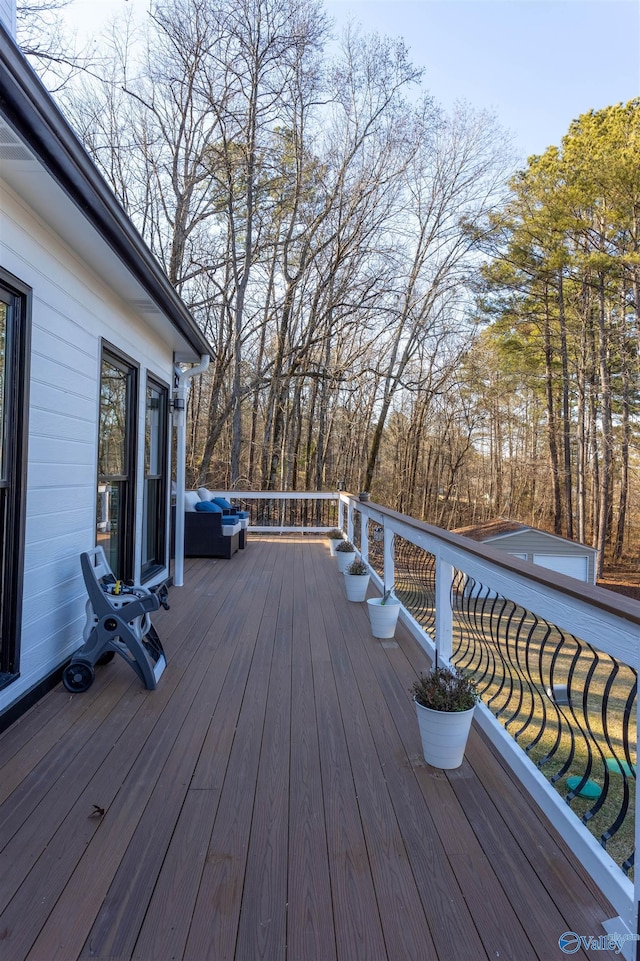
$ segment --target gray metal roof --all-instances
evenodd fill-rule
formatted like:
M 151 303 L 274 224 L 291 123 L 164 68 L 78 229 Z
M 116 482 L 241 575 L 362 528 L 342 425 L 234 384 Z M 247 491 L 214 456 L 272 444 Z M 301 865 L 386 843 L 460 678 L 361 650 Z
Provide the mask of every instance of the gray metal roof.
M 480 543 L 489 542 L 523 532 L 534 532 L 559 541 L 596 553 L 595 549 L 579 542 L 538 528 L 505 518 L 498 518 L 473 525 L 456 529 L 452 533 L 460 534 Z
M 521 523 L 501 518 L 477 524 L 455 529 L 454 533 L 461 534 L 479 542 L 483 542 L 506 534 L 510 534 L 530 528 Z

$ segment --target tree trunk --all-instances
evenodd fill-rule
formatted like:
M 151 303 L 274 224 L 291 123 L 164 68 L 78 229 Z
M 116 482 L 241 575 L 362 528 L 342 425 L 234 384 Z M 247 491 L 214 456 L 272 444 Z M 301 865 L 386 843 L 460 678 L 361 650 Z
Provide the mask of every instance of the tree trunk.
M 599 280 L 598 329 L 599 336 L 598 357 L 601 402 L 602 458 L 601 468 L 597 547 L 598 553 L 598 577 L 602 576 L 604 569 L 605 550 L 607 546 L 610 528 L 611 501 L 612 451 L 612 416 L 610 376 L 608 362 L 609 348 L 606 309 L 604 275 L 601 271 Z
M 587 539 L 586 522 L 587 505 L 586 500 L 586 480 L 587 436 L 586 428 L 587 420 L 587 401 L 586 392 L 587 374 L 586 370 L 587 360 L 587 349 L 586 326 L 584 318 L 583 321 L 581 335 L 579 361 L 577 375 L 577 387 L 576 438 L 577 447 L 576 468 L 576 480 L 577 488 L 576 492 L 578 528 L 577 535 L 579 541 L 585 544 Z
M 620 483 L 617 524 L 613 552 L 613 560 L 620 560 L 624 552 L 626 520 L 629 492 L 629 454 L 631 439 L 630 406 L 630 376 L 628 358 L 629 348 L 627 337 L 625 320 L 626 316 L 626 306 L 625 289 L 623 284 L 621 299 L 621 322 L 619 326 L 619 344 L 621 375 L 621 404 L 622 410 L 620 460 Z
M 571 444 L 570 402 L 570 385 L 568 355 L 564 293 L 563 276 L 563 268 L 559 270 L 558 285 L 558 297 L 561 353 L 562 375 L 563 441 L 564 467 L 564 490 L 566 525 L 566 533 L 569 540 L 574 538 L 573 515 Z
M 557 443 L 557 432 L 553 389 L 554 385 L 553 362 L 550 316 L 548 301 L 545 296 L 544 333 L 545 383 L 546 402 L 548 425 L 548 441 L 552 479 L 553 505 L 553 519 L 554 533 L 562 536 L 561 490 L 559 479 L 559 461 Z

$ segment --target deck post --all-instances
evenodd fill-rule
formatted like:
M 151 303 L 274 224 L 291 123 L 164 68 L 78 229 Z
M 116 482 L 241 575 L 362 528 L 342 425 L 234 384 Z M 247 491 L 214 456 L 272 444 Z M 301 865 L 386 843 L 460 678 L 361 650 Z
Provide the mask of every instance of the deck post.
M 435 642 L 438 659 L 449 663 L 452 654 L 453 644 L 453 613 L 451 599 L 451 590 L 453 579 L 453 566 L 436 556 L 435 583 Z
M 347 539 L 352 542 L 353 541 L 354 531 L 353 516 L 354 510 L 353 505 L 349 501 L 347 509 Z
M 633 893 L 633 901 L 630 907 L 629 913 L 626 917 L 620 916 L 603 922 L 603 927 L 612 938 L 622 939 L 620 952 L 626 961 L 640 961 L 640 878 L 639 873 L 636 869 L 634 876 Z M 640 792 L 636 791 L 635 804 L 635 850 L 639 851 L 640 839 Z M 638 734 L 640 722 L 640 699 L 636 698 L 636 737 L 635 756 L 638 757 Z M 640 673 L 640 656 L 635 670 Z
M 338 508 L 338 527 L 340 530 L 344 530 L 344 502 L 342 497 L 339 493 Z
M 390 528 L 388 523 L 385 523 L 384 528 L 383 555 L 383 585 L 385 590 L 393 589 L 395 578 L 394 540 L 394 532 Z
M 202 355 L 198 364 L 184 370 L 179 364 L 174 364 L 174 372 L 175 378 L 173 394 L 174 411 L 173 419 L 176 430 L 176 503 L 174 543 L 174 573 L 173 582 L 176 587 L 184 586 L 184 504 L 186 468 L 186 412 L 190 383 L 193 377 L 201 375 L 208 367 L 210 359 L 208 355 Z
M 369 516 L 361 511 L 361 542 L 360 547 L 362 560 L 368 564 L 369 546 L 368 528 L 369 522 Z

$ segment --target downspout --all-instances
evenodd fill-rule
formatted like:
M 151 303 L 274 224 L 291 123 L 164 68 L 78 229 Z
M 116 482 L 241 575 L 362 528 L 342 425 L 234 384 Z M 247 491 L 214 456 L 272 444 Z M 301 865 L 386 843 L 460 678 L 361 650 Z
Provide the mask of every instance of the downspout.
M 176 379 L 174 390 L 174 408 L 173 412 L 174 424 L 177 430 L 176 447 L 176 496 L 174 574 L 174 585 L 179 587 L 184 585 L 184 504 L 186 469 L 186 409 L 191 377 L 202 375 L 209 365 L 209 355 L 202 355 L 199 364 L 184 370 L 176 364 L 174 368 Z

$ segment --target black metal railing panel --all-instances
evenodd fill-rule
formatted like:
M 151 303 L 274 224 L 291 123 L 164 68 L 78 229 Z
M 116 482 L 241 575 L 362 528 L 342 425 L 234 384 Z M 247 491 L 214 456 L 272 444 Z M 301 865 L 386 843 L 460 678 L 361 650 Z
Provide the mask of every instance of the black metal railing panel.
M 435 629 L 435 559 L 434 555 L 396 534 L 394 541 L 394 588 L 396 596 L 415 619 L 424 629 L 431 632 Z
M 250 516 L 249 524 L 254 527 L 306 529 L 310 528 L 334 528 L 338 526 L 338 500 L 308 498 L 302 499 L 296 496 L 275 498 L 267 496 L 256 498 L 230 495 L 230 499 L 233 505 L 249 512 Z
M 378 575 L 384 583 L 384 527 L 380 524 L 370 522 L 368 529 L 368 562 L 373 571 Z
M 358 512 L 354 512 L 353 519 L 353 530 L 352 541 L 359 552 L 362 552 L 362 529 L 361 514 Z
M 531 613 L 459 571 L 454 578 L 452 596 L 454 615 L 454 664 L 474 675 L 483 701 L 627 875 L 632 871 L 634 860 L 634 823 L 636 766 L 636 725 L 637 671 Z

